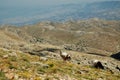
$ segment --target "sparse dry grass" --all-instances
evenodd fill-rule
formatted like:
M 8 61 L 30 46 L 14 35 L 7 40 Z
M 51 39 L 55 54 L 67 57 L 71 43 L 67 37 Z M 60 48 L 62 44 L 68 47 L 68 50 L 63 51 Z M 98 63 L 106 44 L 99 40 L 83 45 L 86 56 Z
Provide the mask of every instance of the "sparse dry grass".
M 30 78 L 38 80 L 47 79 L 45 80 L 59 79 L 57 80 L 65 78 L 68 79 L 79 80 L 83 79 L 92 80 L 101 79 L 99 78 L 106 80 L 116 80 L 120 79 L 119 73 L 118 75 L 113 74 L 109 71 L 105 70 L 95 69 L 89 66 L 86 66 L 74 64 L 70 62 L 63 62 L 62 60 L 50 59 L 47 61 L 41 61 L 39 60 L 39 56 L 33 55 L 35 56 L 31 55 L 28 55 L 30 54 L 24 53 L 16 52 L 17 56 L 16 58 L 14 57 L 9 56 L 8 58 L 3 58 L 3 56 L 8 54 L 12 51 L 5 51 L 1 49 L 0 50 L 0 67 L 1 71 L 0 73 L 1 73 L 0 77 L 4 78 L 2 79 L 7 78 L 3 75 L 10 72 L 11 72 L 18 76 L 19 78 L 28 79 L 32 79 Z M 42 62 L 43 66 L 41 64 Z M 34 63 L 36 64 L 31 64 Z M 42 76 L 43 75 L 45 76 Z

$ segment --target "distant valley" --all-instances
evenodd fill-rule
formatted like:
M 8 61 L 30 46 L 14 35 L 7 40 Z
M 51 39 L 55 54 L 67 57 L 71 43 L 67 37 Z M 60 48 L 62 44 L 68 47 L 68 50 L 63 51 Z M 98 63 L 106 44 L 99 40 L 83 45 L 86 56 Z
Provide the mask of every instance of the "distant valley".
M 60 22 L 60 21 L 62 22 L 70 20 L 80 20 L 94 18 L 98 18 L 108 20 L 120 20 L 120 1 L 105 1 L 103 2 L 98 2 L 82 4 L 78 3 L 79 4 L 69 4 L 54 6 L 45 7 L 41 7 L 37 6 L 39 7 L 21 8 L 16 8 L 8 9 L 0 8 L 1 11 L 0 16 L 1 17 L 0 20 L 0 24 L 6 24 L 19 25 L 34 24 L 41 21 L 47 21 Z

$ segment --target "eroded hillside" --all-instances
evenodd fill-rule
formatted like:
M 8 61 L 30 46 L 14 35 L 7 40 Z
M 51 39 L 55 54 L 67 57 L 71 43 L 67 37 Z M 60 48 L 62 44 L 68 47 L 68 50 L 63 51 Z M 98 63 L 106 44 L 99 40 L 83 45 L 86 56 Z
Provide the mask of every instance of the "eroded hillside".
M 77 21 L 68 21 L 63 23 L 51 22 L 41 22 L 34 25 L 29 25 L 18 27 L 5 25 L 0 27 L 0 75 L 0 79 L 13 79 L 17 80 L 21 79 L 42 80 L 46 79 L 47 80 L 59 80 L 63 79 L 68 80 L 94 80 L 98 79 L 103 80 L 107 80 L 109 79 L 116 80 L 120 79 L 120 68 L 119 53 L 117 59 L 112 58 L 111 55 L 120 52 L 120 21 L 110 21 L 102 20 L 95 18 L 93 19 Z M 70 54 L 72 59 L 71 61 L 64 62 L 60 56 L 58 50 L 61 50 L 66 52 Z M 97 69 L 93 67 L 92 62 L 92 61 L 97 60 L 101 61 L 105 68 L 106 69 Z
M 48 43 L 56 45 L 62 45 L 67 46 L 65 45 L 70 45 L 70 48 L 73 50 L 81 51 L 81 48 L 86 48 L 87 49 L 91 48 L 105 51 L 115 53 L 113 52 L 118 52 L 120 49 L 119 44 L 120 46 L 120 32 L 119 34 L 120 28 L 120 22 L 118 21 L 110 21 L 100 20 L 95 18 L 93 19 L 81 21 L 70 21 L 63 23 L 44 22 L 38 23 L 38 24 L 26 27 L 27 26 L 23 27 L 22 26 L 22 30 L 35 39 L 34 41 L 42 43 L 40 42 L 43 42 Z M 84 49 L 82 50 L 86 51 Z

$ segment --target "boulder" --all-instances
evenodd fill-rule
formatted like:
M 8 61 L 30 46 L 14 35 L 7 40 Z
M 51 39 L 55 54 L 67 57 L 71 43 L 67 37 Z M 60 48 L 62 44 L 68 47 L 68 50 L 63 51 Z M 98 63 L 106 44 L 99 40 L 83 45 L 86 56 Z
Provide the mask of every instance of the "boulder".
M 104 67 L 101 61 L 95 60 L 93 62 L 93 67 L 100 69 L 104 69 Z

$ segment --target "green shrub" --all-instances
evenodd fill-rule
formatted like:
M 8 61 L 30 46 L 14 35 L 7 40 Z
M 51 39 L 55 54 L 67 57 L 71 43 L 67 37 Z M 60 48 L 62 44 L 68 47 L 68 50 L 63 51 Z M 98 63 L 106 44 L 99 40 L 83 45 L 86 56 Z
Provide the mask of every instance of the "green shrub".
M 5 75 L 4 72 L 0 71 L 0 80 L 8 80 Z
M 47 64 L 51 67 L 53 67 L 55 65 L 53 64 Z
M 43 68 L 39 67 L 37 69 L 37 73 L 40 74 L 46 73 L 45 72 L 45 70 Z
M 10 66 L 9 64 L 9 69 L 18 69 L 16 67 L 11 64 Z
M 11 58 L 10 56 L 10 61 L 16 62 L 17 61 L 17 57 L 13 56 Z

